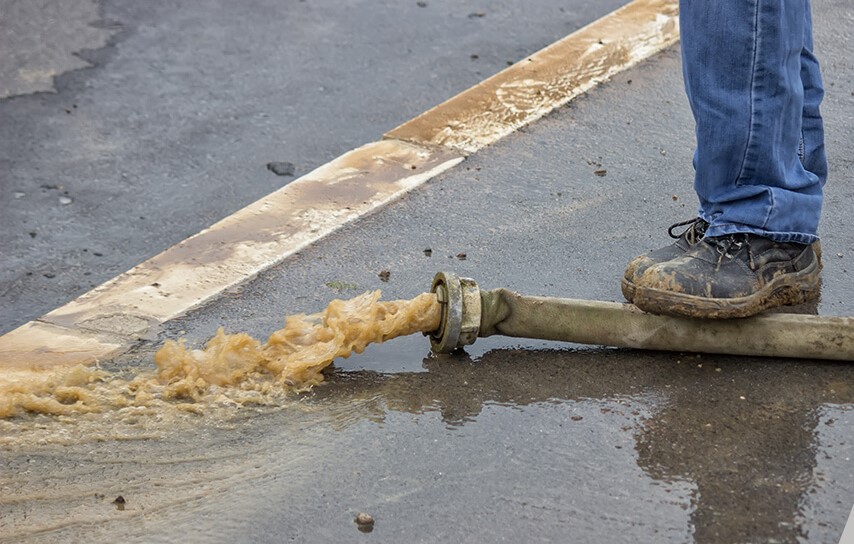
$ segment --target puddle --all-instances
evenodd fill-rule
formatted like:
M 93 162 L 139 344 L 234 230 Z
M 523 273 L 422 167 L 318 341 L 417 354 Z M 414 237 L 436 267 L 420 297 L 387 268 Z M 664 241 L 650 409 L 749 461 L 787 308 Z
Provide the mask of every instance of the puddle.
M 348 541 L 358 536 L 357 513 L 369 512 L 374 519 L 371 537 L 386 542 L 436 538 L 447 540 L 468 530 L 491 539 L 509 535 L 515 540 L 531 532 L 531 520 L 552 531 L 551 519 L 564 518 L 586 528 L 576 535 L 619 537 L 634 526 L 633 514 L 655 517 L 632 535 L 653 538 L 657 531 L 673 533 L 663 541 L 681 542 L 689 532 L 684 506 L 691 504 L 692 483 L 683 480 L 662 486 L 650 479 L 638 465 L 633 438 L 660 403 L 653 397 L 622 395 L 600 399 L 577 398 L 569 382 L 520 378 L 529 372 L 524 352 L 507 351 L 478 362 L 459 358 L 425 358 L 426 372 L 386 375 L 373 372 L 339 372 L 325 385 L 279 406 L 249 406 L 239 409 L 213 409 L 203 414 L 155 411 L 133 417 L 122 410 L 69 416 L 28 415 L 34 424 L 14 443 L 0 444 L 0 455 L 7 470 L 0 477 L 4 508 L 2 541 L 45 542 L 99 538 L 136 542 L 169 542 L 176 527 L 194 527 L 183 537 L 189 542 L 232 541 Z M 605 530 L 599 524 L 617 509 L 620 517 Z M 508 356 L 517 365 L 491 364 Z M 630 502 L 635 496 L 647 497 L 641 506 Z M 679 530 L 667 529 L 676 517 Z M 533 371 L 542 370 L 534 357 Z
M 247 376 L 244 366 L 225 356 L 220 371 L 197 367 L 204 358 L 233 353 L 223 349 L 224 336 L 206 354 L 170 343 L 189 363 L 177 356 L 169 369 L 190 368 L 175 375 L 198 389 L 167 401 L 165 379 L 158 397 L 142 403 L 67 414 L 22 414 L 0 420 L 1 541 L 72 541 L 96 537 L 127 542 L 170 542 L 176 527 L 194 527 L 187 541 L 348 541 L 360 536 L 354 519 L 363 511 L 374 518 L 370 538 L 383 542 L 453 539 L 462 534 L 477 535 L 477 541 L 569 540 L 591 542 L 806 541 L 839 535 L 851 506 L 844 500 L 854 481 L 845 431 L 854 401 L 854 370 L 848 365 L 610 349 L 536 349 L 521 339 L 482 339 L 471 353 L 423 358 L 425 339 L 367 351 L 357 360 L 312 376 L 326 382 L 298 396 L 283 380 L 278 398 Z M 237 336 L 235 354 L 249 341 L 253 373 L 264 344 Z M 411 368 L 420 359 L 424 371 L 388 373 L 364 370 L 373 367 Z M 283 345 L 298 344 L 296 337 L 324 341 L 325 335 L 277 335 Z M 71 373 L 62 386 L 88 388 L 86 376 Z M 96 379 L 99 388 L 113 380 L 132 383 L 115 375 Z M 237 402 L 258 394 L 269 402 Z M 314 326 L 331 319 L 302 317 Z M 385 330 L 357 338 L 384 338 Z M 434 300 L 424 303 L 428 322 Z M 369 296 L 361 301 L 370 306 L 379 301 Z M 377 315 L 399 315 L 387 307 Z

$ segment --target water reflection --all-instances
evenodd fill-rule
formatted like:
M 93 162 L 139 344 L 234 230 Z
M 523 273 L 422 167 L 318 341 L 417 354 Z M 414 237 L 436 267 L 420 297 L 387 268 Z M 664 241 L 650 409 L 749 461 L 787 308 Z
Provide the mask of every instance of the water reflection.
M 382 516 L 371 538 L 379 539 L 394 526 L 404 534 L 432 534 L 429 527 L 411 533 L 426 505 L 438 504 L 428 515 L 464 511 L 481 497 L 482 524 L 469 528 L 477 534 L 493 534 L 487 522 L 496 510 L 512 516 L 550 507 L 544 518 L 520 518 L 519 531 L 540 528 L 551 538 L 568 519 L 577 522 L 580 540 L 608 540 L 616 533 L 644 541 L 639 532 L 684 541 L 691 532 L 697 542 L 797 541 L 805 535 L 810 491 L 821 487 L 821 464 L 839 467 L 839 441 L 820 447 L 816 427 L 829 404 L 849 406 L 854 402 L 854 367 L 845 364 L 777 361 L 617 350 L 494 349 L 476 360 L 463 356 L 424 359 L 425 373 L 328 372 L 328 383 L 278 406 L 195 405 L 192 411 L 129 407 L 118 411 L 58 418 L 30 414 L 0 424 L 0 488 L 7 490 L 0 540 L 42 534 L 45 541 L 78 541 L 95 522 L 114 534 L 170 534 L 171 529 L 206 515 L 221 522 L 206 525 L 207 535 L 261 526 L 270 535 L 289 525 L 317 531 L 315 523 L 300 524 L 333 506 L 341 518 L 317 521 L 333 542 L 355 530 L 351 506 Z M 833 484 L 842 503 L 851 473 L 844 464 Z M 841 528 L 851 504 L 842 504 L 830 519 Z M 291 517 L 265 509 L 267 504 L 287 504 Z M 444 522 L 466 524 L 471 518 L 452 516 Z M 618 526 L 607 509 L 620 507 Z M 400 489 L 409 490 L 408 501 L 398 502 Z M 436 473 L 450 469 L 453 475 L 437 479 Z M 120 511 L 115 497 L 127 499 Z
M 653 396 L 662 400 L 659 411 L 641 425 L 634 437 L 639 466 L 652 478 L 665 482 L 686 479 L 695 483 L 697 491 L 691 517 L 696 542 L 751 541 L 795 542 L 804 537 L 799 508 L 805 493 L 814 482 L 817 448 L 814 436 L 821 406 L 826 403 L 847 404 L 854 402 L 854 369 L 845 364 L 634 352 L 624 350 L 542 351 L 491 350 L 476 362 L 464 355 L 423 360 L 427 373 L 386 375 L 364 372 L 335 374 L 329 385 L 316 391 L 313 402 L 322 403 L 334 397 L 361 399 L 360 407 L 379 419 L 387 409 L 418 413 L 437 410 L 447 424 L 457 426 L 474 419 L 488 403 L 522 406 L 539 402 Z

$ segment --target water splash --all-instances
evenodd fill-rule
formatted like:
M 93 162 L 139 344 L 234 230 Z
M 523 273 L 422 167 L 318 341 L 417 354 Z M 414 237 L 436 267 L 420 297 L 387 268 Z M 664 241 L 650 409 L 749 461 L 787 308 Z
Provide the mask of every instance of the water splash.
M 156 371 L 139 373 L 128 380 L 97 368 L 80 366 L 47 372 L 15 372 L 0 376 L 0 417 L 10 417 L 25 411 L 58 415 L 93 412 L 132 406 L 150 406 L 168 403 L 180 409 L 195 411 L 205 401 L 242 404 L 275 402 L 276 398 L 294 391 L 304 391 L 321 383 L 324 379 L 322 371 L 336 359 L 363 352 L 369 344 L 383 342 L 399 336 L 436 330 L 440 320 L 440 307 L 434 294 L 426 293 L 409 300 L 380 301 L 381 291 L 368 292 L 349 300 L 334 300 L 320 313 L 287 316 L 283 329 L 276 331 L 263 343 L 245 333 L 227 334 L 221 327 L 203 349 L 189 349 L 183 341 L 168 340 L 155 354 Z

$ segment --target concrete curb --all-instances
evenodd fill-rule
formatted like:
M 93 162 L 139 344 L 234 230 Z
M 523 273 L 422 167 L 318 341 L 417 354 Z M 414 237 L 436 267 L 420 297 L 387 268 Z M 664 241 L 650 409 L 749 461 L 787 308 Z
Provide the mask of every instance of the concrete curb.
M 676 0 L 636 0 L 387 133 L 382 141 L 370 143 L 343 155 L 61 307 L 0 337 L 0 364 L 4 369 L 17 370 L 93 363 L 119 355 L 163 323 L 213 299 L 228 288 L 245 281 L 354 220 L 377 209 L 463 161 L 465 157 L 536 120 L 611 77 L 678 41 L 678 13 Z

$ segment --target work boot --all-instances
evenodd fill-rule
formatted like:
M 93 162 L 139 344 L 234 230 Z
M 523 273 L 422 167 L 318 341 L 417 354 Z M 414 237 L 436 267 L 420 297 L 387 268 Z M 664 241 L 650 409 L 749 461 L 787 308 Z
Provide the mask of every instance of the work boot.
M 702 238 L 708 226 L 707 222 L 700 218 L 674 224 L 667 230 L 670 237 L 675 239 L 675 242 L 646 254 L 635 258 L 627 265 L 621 284 L 622 293 L 627 301 L 632 302 L 634 298 L 635 283 L 650 266 L 673 259 L 683 254 L 698 243 Z M 675 234 L 676 228 L 688 226 L 681 234 Z
M 717 237 L 707 237 L 679 257 L 649 267 L 635 283 L 634 304 L 641 309 L 651 313 L 715 319 L 748 317 L 774 307 L 801 304 L 819 298 L 819 282 L 820 262 L 813 245 L 777 242 L 754 234 L 741 233 Z

